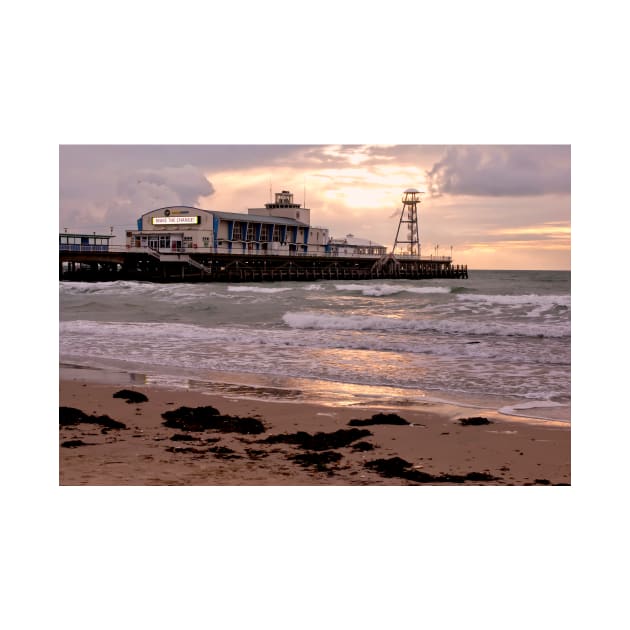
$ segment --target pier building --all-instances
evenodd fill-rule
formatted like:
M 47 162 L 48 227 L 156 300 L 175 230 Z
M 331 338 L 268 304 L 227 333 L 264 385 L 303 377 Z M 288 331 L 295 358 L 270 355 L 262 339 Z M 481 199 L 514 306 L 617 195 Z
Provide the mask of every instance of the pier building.
M 285 190 L 275 194 L 275 200 L 243 213 L 208 210 L 187 206 L 171 206 L 145 212 L 137 221 L 137 229 L 126 231 L 124 246 L 109 246 L 110 235 L 60 234 L 60 279 L 93 280 L 144 280 L 166 282 L 223 281 L 236 282 L 246 281 L 397 279 L 468 278 L 467 265 L 454 265 L 451 256 L 421 257 L 417 229 L 417 190 L 405 190 L 401 219 L 393 251 L 389 253 L 384 245 L 349 234 L 343 239 L 331 239 L 328 228 L 311 226 L 310 210 L 294 202 L 292 192 Z M 398 237 L 404 221 L 412 234 L 406 240 Z M 411 244 L 407 250 L 396 254 L 396 245 Z
M 324 255 L 330 251 L 328 229 L 310 225 L 310 210 L 294 202 L 292 193 L 284 191 L 275 194 L 275 202 L 265 204 L 264 208 L 250 208 L 247 213 L 238 213 L 208 210 L 184 206 L 175 206 L 149 211 L 138 219 L 138 230 L 126 232 L 127 249 L 134 251 L 150 249 L 159 252 L 167 253 L 171 252 L 182 253 L 186 252 L 228 254 L 280 254 L 297 255 L 301 254 Z
M 114 238 L 113 235 L 103 235 L 94 233 L 90 234 L 72 233 L 63 232 L 59 234 L 59 251 L 84 251 L 105 252 L 109 251 L 109 243 L 110 239 Z
M 385 246 L 370 240 L 356 237 L 352 234 L 348 234 L 345 238 L 341 238 L 337 239 L 333 238 L 329 240 L 330 252 L 335 255 L 341 255 L 360 256 L 364 255 L 369 256 L 384 256 L 387 252 Z

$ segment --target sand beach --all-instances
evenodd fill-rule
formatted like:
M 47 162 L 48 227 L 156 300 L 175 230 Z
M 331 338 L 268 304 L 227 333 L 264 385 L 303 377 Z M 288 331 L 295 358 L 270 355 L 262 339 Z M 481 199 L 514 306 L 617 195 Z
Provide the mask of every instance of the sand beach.
M 59 485 L 130 486 L 161 485 L 238 486 L 371 485 L 570 485 L 570 426 L 566 423 L 521 419 L 447 405 L 428 403 L 421 409 L 328 405 L 297 401 L 241 399 L 195 391 L 151 386 L 127 387 L 66 376 L 60 382 Z M 206 409 L 210 423 L 186 423 L 198 408 Z M 118 391 L 141 393 L 147 400 L 139 403 L 129 399 Z

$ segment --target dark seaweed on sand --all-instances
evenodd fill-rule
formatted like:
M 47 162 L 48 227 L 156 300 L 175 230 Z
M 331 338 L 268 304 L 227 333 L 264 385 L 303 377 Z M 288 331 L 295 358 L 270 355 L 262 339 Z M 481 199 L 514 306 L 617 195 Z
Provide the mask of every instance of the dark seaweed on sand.
M 148 402 L 147 396 L 139 392 L 133 391 L 134 390 L 123 389 L 113 394 L 113 398 L 120 398 L 125 399 L 127 403 L 137 403 Z
M 315 467 L 320 472 L 332 472 L 328 465 L 336 463 L 343 458 L 341 454 L 334 451 L 323 451 L 321 452 L 307 452 L 289 456 L 289 458 L 304 467 Z
M 82 411 L 76 408 L 59 406 L 59 426 L 74 426 L 81 423 L 95 424 L 108 429 L 127 429 L 125 424 L 115 420 L 106 415 L 97 416 L 93 415 L 89 416 Z
M 75 448 L 81 446 L 87 445 L 86 443 L 81 440 L 70 440 L 62 442 L 60 446 L 66 448 Z
M 374 450 L 375 446 L 375 445 L 369 442 L 362 441 L 356 443 L 352 445 L 352 450 L 361 452 L 363 451 Z
M 467 481 L 493 481 L 498 479 L 488 473 L 480 472 L 471 472 L 466 475 L 457 475 L 451 474 L 433 475 L 413 468 L 412 464 L 399 457 L 393 457 L 388 459 L 381 459 L 375 460 L 365 463 L 365 466 L 377 472 L 385 477 L 396 477 L 419 483 L 464 483 Z
M 167 411 L 161 414 L 165 421 L 164 426 L 190 432 L 199 432 L 209 430 L 225 432 L 235 432 L 243 434 L 262 434 L 266 429 L 263 423 L 257 418 L 222 415 L 215 407 L 209 406 L 192 408 L 183 406 L 177 409 Z
M 172 441 L 198 441 L 201 439 L 198 437 L 186 434 L 175 434 L 169 438 Z
M 493 424 L 491 423 L 493 422 L 483 417 L 471 417 L 469 418 L 465 418 L 459 419 L 459 423 L 463 426 L 477 426 Z
M 328 433 L 319 432 L 313 435 L 302 431 L 292 434 L 287 434 L 273 435 L 266 438 L 263 442 L 272 444 L 279 443 L 283 443 L 294 444 L 307 450 L 320 451 L 348 446 L 353 442 L 361 438 L 373 435 L 370 431 L 358 429 L 341 429 L 334 432 Z
M 217 457 L 229 459 L 240 458 L 241 456 L 237 454 L 234 450 L 224 446 L 214 446 L 207 449 L 207 451 L 212 453 Z
M 409 422 L 398 415 L 393 413 L 388 414 L 378 413 L 373 415 L 370 419 L 363 419 L 365 420 L 356 419 L 350 420 L 348 424 L 350 426 L 359 426 L 382 425 L 409 425 Z

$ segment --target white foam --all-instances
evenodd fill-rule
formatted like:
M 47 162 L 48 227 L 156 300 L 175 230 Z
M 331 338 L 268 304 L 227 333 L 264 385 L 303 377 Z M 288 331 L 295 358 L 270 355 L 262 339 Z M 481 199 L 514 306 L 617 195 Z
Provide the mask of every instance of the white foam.
M 516 306 L 521 305 L 548 306 L 561 306 L 570 307 L 571 301 L 570 295 L 540 295 L 536 294 L 520 295 L 498 295 L 464 294 L 457 294 L 457 299 L 461 301 L 478 302 L 506 305 L 512 305 Z
M 560 420 L 560 418 L 555 418 L 553 414 L 545 413 L 544 409 L 559 408 L 567 408 L 567 405 L 550 401 L 537 400 L 530 402 L 522 403 L 501 407 L 498 411 L 504 415 L 517 416 L 524 416 L 537 419 L 546 420 Z M 540 412 L 532 411 L 538 409 L 542 410 Z M 521 413 L 525 411 L 528 413 Z
M 418 332 L 434 330 L 443 333 L 458 333 L 478 335 L 551 337 L 570 336 L 570 324 L 566 323 L 504 322 L 488 319 L 481 321 L 472 321 L 468 318 L 455 319 L 403 319 L 395 317 L 363 316 L 358 315 L 338 316 L 312 312 L 286 312 L 281 319 L 292 328 L 302 329 L 399 331 Z
M 289 288 L 273 288 L 253 286 L 240 286 L 228 286 L 227 289 L 230 292 L 248 292 L 255 293 L 272 294 L 290 291 L 293 289 Z
M 430 294 L 446 294 L 450 293 L 450 288 L 446 287 L 437 287 L 433 286 L 421 287 L 404 287 L 399 285 L 385 284 L 338 284 L 334 287 L 339 291 L 360 291 L 364 296 L 377 297 L 388 296 L 403 293 Z

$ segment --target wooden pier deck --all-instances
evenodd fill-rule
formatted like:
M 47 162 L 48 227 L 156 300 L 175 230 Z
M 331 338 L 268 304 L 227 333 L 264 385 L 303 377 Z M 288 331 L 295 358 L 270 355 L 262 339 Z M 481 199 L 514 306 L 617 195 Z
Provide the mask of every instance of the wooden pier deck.
M 382 258 L 350 257 L 217 254 L 159 253 L 151 250 L 129 252 L 59 251 L 59 280 L 107 281 L 116 280 L 136 280 L 160 282 L 251 282 L 286 281 L 452 278 L 466 279 L 468 275 L 467 265 L 453 265 L 450 258 L 432 259 L 397 258 L 390 255 Z

